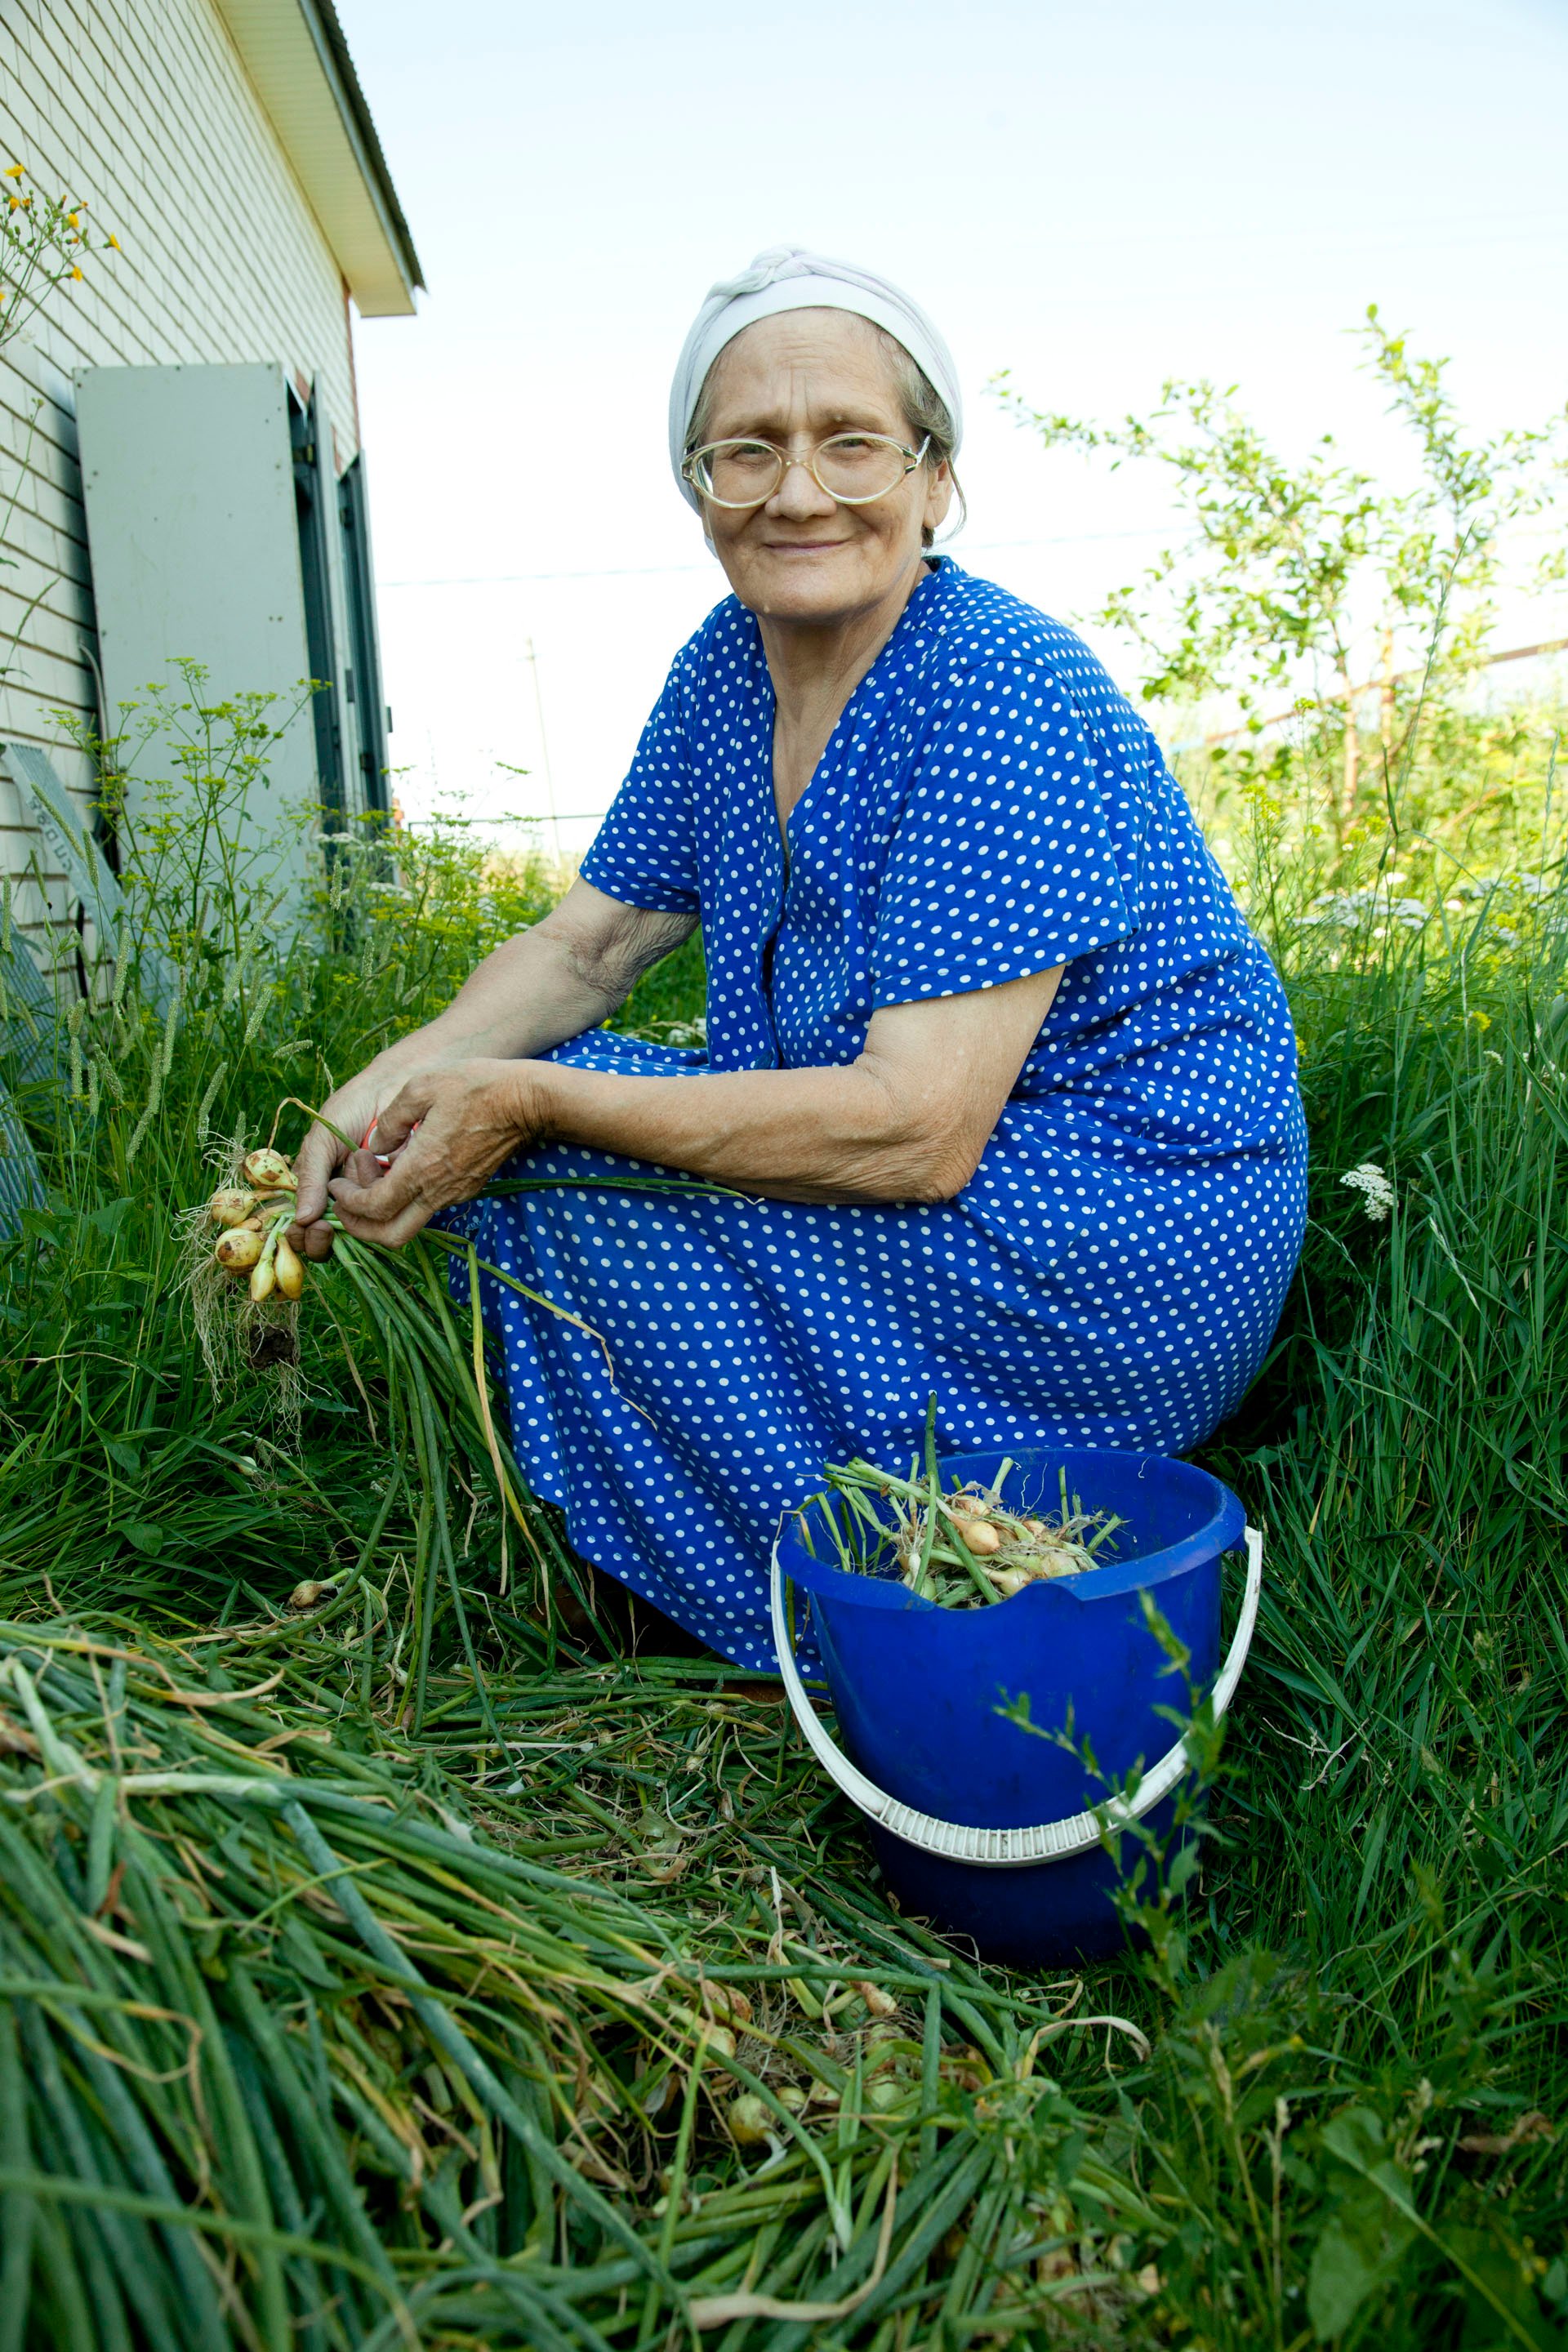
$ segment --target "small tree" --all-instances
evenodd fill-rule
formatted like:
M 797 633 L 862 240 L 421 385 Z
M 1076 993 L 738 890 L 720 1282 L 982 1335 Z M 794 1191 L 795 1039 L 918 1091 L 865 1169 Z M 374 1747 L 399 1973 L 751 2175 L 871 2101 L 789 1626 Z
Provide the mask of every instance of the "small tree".
M 994 381 L 1003 404 L 1047 446 L 1108 454 L 1113 468 L 1135 459 L 1163 467 L 1185 530 L 1140 580 L 1114 592 L 1095 618 L 1131 635 L 1146 656 L 1142 688 L 1147 698 L 1189 700 L 1217 690 L 1234 693 L 1250 727 L 1261 726 L 1260 700 L 1310 671 L 1315 699 L 1333 707 L 1340 732 L 1339 784 L 1330 811 L 1340 839 L 1353 820 L 1361 779 L 1355 657 L 1371 638 L 1381 645 L 1384 741 L 1393 751 L 1394 655 L 1401 646 L 1453 677 L 1474 669 L 1490 631 L 1501 532 L 1545 502 L 1565 419 L 1476 442 L 1466 437 L 1446 385 L 1447 361 L 1412 358 L 1404 337 L 1389 333 L 1373 305 L 1361 332 L 1370 364 L 1415 440 L 1421 470 L 1415 488 L 1394 493 L 1343 461 L 1329 434 L 1293 467 L 1235 405 L 1235 386 L 1221 390 L 1208 381 L 1167 380 L 1153 415 L 1101 425 L 1033 409 L 1003 374 Z

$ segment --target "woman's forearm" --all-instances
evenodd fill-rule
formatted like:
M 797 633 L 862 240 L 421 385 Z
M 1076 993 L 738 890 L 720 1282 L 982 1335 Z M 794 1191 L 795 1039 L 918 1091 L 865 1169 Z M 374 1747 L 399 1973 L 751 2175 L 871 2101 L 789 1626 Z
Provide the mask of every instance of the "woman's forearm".
M 421 1044 L 443 1054 L 507 1060 L 534 1056 L 602 1021 L 618 1008 L 608 990 L 585 983 L 564 943 L 541 924 L 501 943 L 475 968 L 448 1005 L 418 1033 Z
M 710 1178 L 740 1191 L 809 1203 L 935 1202 L 954 1197 L 973 1174 L 1055 994 L 1060 967 L 969 994 L 909 1003 L 875 1013 L 859 1058 L 844 1066 L 644 1077 L 531 1058 L 471 1057 L 448 1066 L 438 1059 L 412 1073 L 377 1118 L 375 1152 L 355 1152 L 331 1192 L 349 1234 L 398 1246 L 442 1208 L 475 1196 L 508 1158 L 555 1143 L 578 1146 Z
M 973 1175 L 1056 993 L 1062 969 L 1058 967 L 981 992 L 892 1006 L 874 1014 L 860 1057 L 847 1065 L 648 1079 L 537 1063 L 518 1075 L 542 1139 L 570 1142 L 685 1171 L 770 1197 L 810 1202 L 929 1202 L 953 1198 Z
M 598 1025 L 618 1010 L 641 972 L 689 933 L 690 919 L 624 907 L 579 882 L 555 909 L 529 929 L 503 942 L 478 965 L 447 1008 L 417 1033 L 420 1049 L 445 1058 L 515 1059 L 536 1056 L 582 1032 Z
M 816 1202 L 851 1202 L 939 1197 L 930 1139 L 889 1101 L 882 1086 L 859 1064 L 837 1067 L 705 1075 L 686 1079 L 638 1078 L 552 1066 L 544 1075 L 547 1129 L 552 1139 L 662 1164 L 769 1197 Z
M 902 1094 L 868 1057 L 844 1066 L 702 1075 L 687 1078 L 635 1077 L 552 1066 L 530 1073 L 542 1081 L 544 1131 L 550 1139 L 665 1165 L 768 1197 L 807 1202 L 863 1203 L 931 1201 L 950 1197 L 967 1181 L 978 1155 L 935 1106 Z

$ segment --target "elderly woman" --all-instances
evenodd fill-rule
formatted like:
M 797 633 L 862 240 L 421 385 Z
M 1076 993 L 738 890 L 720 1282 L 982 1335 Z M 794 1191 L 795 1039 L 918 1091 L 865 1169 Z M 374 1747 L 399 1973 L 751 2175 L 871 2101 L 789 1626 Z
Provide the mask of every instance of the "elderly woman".
M 325 1106 L 335 1127 L 377 1144 L 350 1157 L 320 1128 L 299 1157 L 304 1247 L 324 1255 L 328 1191 L 348 1233 L 397 1244 L 435 1216 L 478 1237 L 481 1255 L 584 1318 L 608 1346 L 487 1281 L 486 1315 L 504 1350 L 513 1448 L 537 1491 L 561 1505 L 576 1550 L 734 1662 L 770 1666 L 764 1568 L 782 1507 L 816 1488 L 825 1462 L 860 1453 L 902 1466 L 918 1448 L 930 1396 L 945 1448 L 1083 1443 L 1177 1453 L 1205 1439 L 1255 1378 L 1278 1318 L 1303 1229 L 1304 1136 L 1287 1005 L 1147 728 L 1072 632 L 930 550 L 952 500 L 961 409 L 950 354 L 928 320 L 885 280 L 821 257 L 779 248 L 710 294 L 681 353 L 671 404 L 671 462 L 732 590 L 677 657 L 627 776 L 573 887 L 552 915 L 487 958 L 441 1016 L 379 1055 Z M 641 973 L 701 924 L 709 977 L 706 1052 L 658 1047 L 603 1029 Z M 659 1171 L 713 1181 L 737 1193 L 595 1189 L 593 1180 Z M 570 1186 L 484 1202 L 485 1181 L 509 1162 Z

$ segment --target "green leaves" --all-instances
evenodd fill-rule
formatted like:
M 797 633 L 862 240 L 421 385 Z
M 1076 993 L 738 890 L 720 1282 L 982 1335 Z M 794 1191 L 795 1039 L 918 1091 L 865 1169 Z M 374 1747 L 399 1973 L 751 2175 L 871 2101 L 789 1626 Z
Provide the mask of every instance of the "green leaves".
M 1326 2342 L 1341 2335 L 1364 2304 L 1395 2279 L 1417 2232 L 1407 2213 L 1410 2182 L 1388 2157 L 1382 2120 L 1368 2108 L 1352 2107 L 1324 2126 L 1321 2137 L 1333 2206 L 1311 2256 L 1307 2283 L 1307 2310 L 1320 2341 Z
M 1004 374 L 992 381 L 1002 404 L 1047 448 L 1152 466 L 1177 516 L 1169 545 L 1140 578 L 1112 592 L 1094 619 L 1131 639 L 1143 667 L 1140 690 L 1148 700 L 1190 706 L 1220 694 L 1233 699 L 1242 723 L 1212 739 L 1209 747 L 1305 711 L 1311 722 L 1274 741 L 1279 751 L 1310 750 L 1292 769 L 1342 853 L 1366 811 L 1405 764 L 1416 716 L 1435 695 L 1447 710 L 1486 653 L 1504 534 L 1556 494 L 1568 449 L 1568 416 L 1482 438 L 1463 425 L 1447 387 L 1446 361 L 1415 358 L 1372 308 L 1360 335 L 1370 364 L 1415 446 L 1415 483 L 1381 479 L 1344 461 L 1327 434 L 1295 457 L 1274 448 L 1226 388 L 1205 379 L 1166 381 L 1152 415 L 1100 424 L 1033 410 Z M 1552 556 L 1539 569 L 1542 587 L 1562 572 Z

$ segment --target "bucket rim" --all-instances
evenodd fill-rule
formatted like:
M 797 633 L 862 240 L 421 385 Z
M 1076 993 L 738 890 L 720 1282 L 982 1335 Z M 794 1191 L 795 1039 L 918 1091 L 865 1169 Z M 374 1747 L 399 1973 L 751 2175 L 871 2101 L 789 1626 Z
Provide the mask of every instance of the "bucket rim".
M 1068 1576 L 1029 1585 L 994 1606 L 1004 1608 L 1042 1595 L 1063 1595 L 1081 1604 L 1159 1586 L 1243 1545 L 1247 1514 L 1238 1497 L 1214 1475 L 1181 1458 L 1130 1449 L 1031 1446 L 1010 1456 L 1021 1467 L 1029 1457 L 1044 1455 L 1072 1472 L 1072 1465 L 1114 1460 L 1122 1471 L 1134 1465 L 1140 1476 L 1151 1465 L 1177 1472 L 1210 1500 L 1210 1517 L 1199 1527 L 1161 1549 Z M 788 1578 L 805 1588 L 855 1600 L 861 1606 L 935 1611 L 941 1605 L 900 1584 L 850 1573 L 807 1552 L 793 1523 L 795 1515 L 815 1498 L 820 1488 L 786 1507 L 778 1537 L 781 1562 Z M 938 1455 L 938 1467 L 1007 1459 L 1006 1447 L 966 1448 Z

